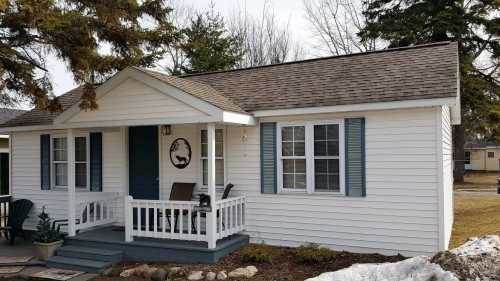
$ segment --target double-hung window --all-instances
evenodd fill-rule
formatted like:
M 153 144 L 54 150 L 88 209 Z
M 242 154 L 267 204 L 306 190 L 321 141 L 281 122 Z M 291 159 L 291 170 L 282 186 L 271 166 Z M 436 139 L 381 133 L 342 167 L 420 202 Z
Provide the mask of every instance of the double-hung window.
M 52 140 L 52 174 L 54 186 L 56 188 L 67 188 L 68 184 L 67 180 L 68 176 L 68 162 L 67 141 L 67 137 L 53 137 Z M 88 163 L 88 140 L 86 136 L 79 136 L 74 138 L 75 160 L 75 188 L 88 188 L 88 183 L 89 168 Z
M 278 129 L 278 157 L 279 161 L 278 166 L 278 184 L 281 192 L 303 192 L 312 193 L 319 192 L 340 193 L 344 192 L 343 175 L 343 149 L 344 145 L 343 136 L 343 120 L 336 121 L 327 121 L 309 122 L 297 124 L 279 124 Z
M 223 129 L 216 129 L 215 132 L 215 178 L 216 186 L 224 186 L 224 131 Z M 202 181 L 202 185 L 207 186 L 208 184 L 208 139 L 207 130 L 201 130 L 201 147 Z

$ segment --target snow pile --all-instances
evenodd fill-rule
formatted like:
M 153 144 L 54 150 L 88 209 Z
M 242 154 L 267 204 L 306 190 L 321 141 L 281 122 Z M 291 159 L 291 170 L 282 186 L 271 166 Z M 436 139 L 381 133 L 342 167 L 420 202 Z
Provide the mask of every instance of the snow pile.
M 497 235 L 489 235 L 481 238 L 475 237 L 470 238 L 467 242 L 457 248 L 449 251 L 458 256 L 470 256 L 489 255 L 493 256 L 500 255 L 500 237 Z
M 420 256 L 409 259 L 394 263 L 368 264 L 355 264 L 348 268 L 333 272 L 324 273 L 314 278 L 307 279 L 306 281 L 365 281 L 369 280 L 386 281 L 392 281 L 396 280 L 405 281 L 426 281 L 430 280 L 439 281 L 459 281 L 451 272 L 444 271 L 439 265 L 431 263 L 428 257 Z

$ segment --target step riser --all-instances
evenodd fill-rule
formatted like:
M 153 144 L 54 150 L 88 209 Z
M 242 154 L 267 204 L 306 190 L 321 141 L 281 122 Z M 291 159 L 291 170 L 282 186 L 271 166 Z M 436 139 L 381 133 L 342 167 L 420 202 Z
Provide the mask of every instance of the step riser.
M 74 258 L 92 260 L 98 261 L 113 262 L 118 262 L 122 261 L 122 255 L 99 255 L 88 253 L 75 251 L 71 251 L 62 249 L 62 250 L 57 251 L 57 255 L 60 256 Z
M 55 262 L 47 261 L 46 266 L 49 267 L 62 269 L 80 271 L 91 273 L 101 273 L 108 267 L 101 268 L 97 268 L 81 266 L 77 266 L 72 264 L 67 264 Z

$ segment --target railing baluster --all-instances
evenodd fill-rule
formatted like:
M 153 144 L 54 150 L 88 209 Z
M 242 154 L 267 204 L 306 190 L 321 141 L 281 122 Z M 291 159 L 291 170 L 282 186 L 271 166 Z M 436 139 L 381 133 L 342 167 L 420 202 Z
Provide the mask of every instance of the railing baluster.
M 198 241 L 201 240 L 201 215 L 199 211 L 197 213 L 197 239 Z M 205 219 L 205 223 L 206 225 L 206 221 Z
M 165 234 L 167 233 L 166 230 L 166 215 L 167 217 L 166 207 L 163 203 L 162 206 L 162 211 L 161 209 L 162 215 L 162 237 L 165 238 Z
M 171 237 L 172 239 L 175 231 L 175 219 L 174 206 L 171 202 L 170 207 L 170 229 Z
M 139 233 L 142 237 L 142 208 L 141 203 L 138 203 L 137 206 L 137 225 L 139 232 Z
M 157 211 L 158 207 L 156 203 L 154 206 L 153 212 L 154 226 L 153 230 L 154 232 L 154 237 L 157 237 L 158 231 L 158 227 L 157 223 L 158 219 L 158 213 Z
M 187 220 L 188 226 L 188 233 L 191 238 L 192 232 L 192 205 L 189 205 L 188 208 L 188 217 L 187 215 L 188 222 Z

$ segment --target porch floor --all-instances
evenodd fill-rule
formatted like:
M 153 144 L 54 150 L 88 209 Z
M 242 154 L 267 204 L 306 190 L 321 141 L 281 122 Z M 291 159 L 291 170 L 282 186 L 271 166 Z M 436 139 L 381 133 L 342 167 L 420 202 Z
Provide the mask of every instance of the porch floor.
M 215 249 L 208 249 L 207 242 L 168 239 L 148 238 L 144 238 L 134 237 L 134 242 L 125 242 L 125 236 L 124 231 L 110 226 L 79 233 L 73 237 L 67 237 L 64 244 L 86 247 L 93 247 L 102 249 L 117 250 L 123 251 L 125 261 L 167 261 L 183 263 L 215 263 L 222 257 L 234 251 L 249 243 L 249 235 L 235 234 L 231 236 L 217 241 Z

